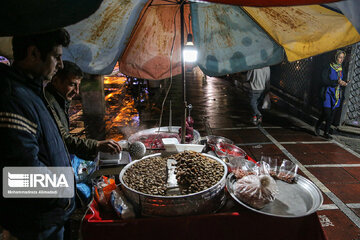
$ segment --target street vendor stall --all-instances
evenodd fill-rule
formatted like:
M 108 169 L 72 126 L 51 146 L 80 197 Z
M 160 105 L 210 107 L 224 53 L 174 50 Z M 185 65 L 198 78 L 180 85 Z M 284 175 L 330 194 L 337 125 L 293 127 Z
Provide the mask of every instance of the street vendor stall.
M 231 140 L 217 136 L 208 136 L 199 142 L 206 145 L 201 152 L 185 151 L 170 154 L 163 150 L 155 154 L 148 155 L 138 160 L 133 161 L 123 167 L 121 171 L 117 170 L 117 180 L 106 186 L 108 195 L 106 203 L 100 195 L 106 191 L 97 188 L 95 199 L 91 204 L 83 220 L 81 227 L 81 234 L 84 239 L 110 239 L 114 238 L 135 239 L 223 239 L 231 238 L 246 239 L 326 239 L 316 212 L 323 202 L 322 193 L 310 180 L 296 174 L 298 167 L 285 159 L 277 166 L 271 159 L 267 158 L 259 162 L 254 161 L 241 149 L 233 144 Z M 243 190 L 242 185 L 247 189 L 252 189 L 252 193 Z M 255 186 L 256 181 L 260 182 L 259 187 Z M 121 183 L 116 186 L 115 182 Z
M 283 239 L 302 240 L 307 239 L 322 240 L 327 239 L 323 231 L 317 214 L 313 213 L 307 216 L 296 218 L 282 218 L 259 214 L 237 205 L 229 197 L 227 204 L 219 213 L 190 216 L 175 217 L 141 218 L 125 220 L 121 220 L 114 215 L 108 215 L 99 211 L 97 203 L 93 202 L 82 224 L 81 233 L 84 239 L 156 239 Z

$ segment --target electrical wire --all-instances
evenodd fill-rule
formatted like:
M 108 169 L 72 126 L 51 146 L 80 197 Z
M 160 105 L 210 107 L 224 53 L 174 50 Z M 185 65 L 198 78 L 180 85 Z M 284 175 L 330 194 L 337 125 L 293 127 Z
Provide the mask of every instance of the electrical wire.
M 183 0 L 178 8 L 175 13 L 174 18 L 174 35 L 171 49 L 170 56 L 170 83 L 168 88 L 166 92 L 166 94 L 162 103 L 161 111 L 159 123 L 158 132 L 160 132 L 160 128 L 162 123 L 163 112 L 165 103 L 172 85 L 172 77 L 173 79 L 172 70 L 172 61 L 174 46 L 175 41 L 176 37 L 176 16 L 181 7 L 185 2 L 185 0 Z

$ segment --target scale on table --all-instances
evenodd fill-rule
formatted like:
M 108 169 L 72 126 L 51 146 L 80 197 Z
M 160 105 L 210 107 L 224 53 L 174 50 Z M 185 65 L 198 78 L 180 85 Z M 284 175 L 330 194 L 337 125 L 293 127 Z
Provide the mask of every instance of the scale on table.
M 113 158 L 105 158 L 103 154 L 105 153 L 100 153 L 100 157 L 99 164 L 100 167 L 112 166 L 119 165 L 125 165 L 131 162 L 131 158 L 129 152 L 125 151 L 122 151 L 118 154 L 113 155 Z M 109 154 L 105 156 L 111 156 L 111 154 Z
M 113 154 L 102 152 L 99 153 L 99 166 L 101 167 L 112 166 L 121 165 L 125 165 L 131 162 L 131 157 L 129 152 L 124 150 L 122 151 L 121 151 L 117 154 Z M 128 142 L 124 140 L 122 140 L 118 142 L 122 149 L 127 149 L 128 147 Z

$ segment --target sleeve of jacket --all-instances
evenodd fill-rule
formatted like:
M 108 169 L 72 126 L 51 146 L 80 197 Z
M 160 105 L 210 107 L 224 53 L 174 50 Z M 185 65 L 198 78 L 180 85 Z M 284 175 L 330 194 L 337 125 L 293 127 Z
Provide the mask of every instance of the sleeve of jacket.
M 66 131 L 64 127 L 60 124 L 60 126 L 58 123 L 60 130 L 61 134 L 64 140 L 65 144 L 68 149 L 69 153 L 74 154 L 83 159 L 88 160 L 92 160 L 96 157 L 97 151 L 97 142 L 99 141 L 92 139 L 84 139 L 74 136 Z
M 76 137 L 69 133 L 68 129 L 64 126 L 60 119 L 59 114 L 55 109 L 56 101 L 51 93 L 45 91 L 46 100 L 48 104 L 49 110 L 52 114 L 60 131 L 61 135 L 69 153 L 74 154 L 83 159 L 88 160 L 92 160 L 96 157 L 97 151 L 97 141 L 92 139 L 83 139 Z
M 38 158 L 39 146 L 38 138 L 41 133 L 35 115 L 31 113 L 31 110 L 24 108 L 22 104 L 17 102 L 16 98 L 5 98 L 4 95 L 1 99 L 0 114 L 0 142 L 3 144 L 0 144 L 1 160 L 1 167 L 8 166 L 45 166 Z

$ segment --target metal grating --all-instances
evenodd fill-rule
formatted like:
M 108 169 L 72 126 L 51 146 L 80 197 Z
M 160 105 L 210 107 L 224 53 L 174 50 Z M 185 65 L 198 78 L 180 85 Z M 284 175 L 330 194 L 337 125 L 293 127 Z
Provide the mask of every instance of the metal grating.
M 292 62 L 285 61 L 275 66 L 271 66 L 271 85 L 280 90 L 282 94 L 290 96 L 293 103 L 297 107 L 303 112 L 307 114 L 319 115 L 321 110 L 321 102 L 319 96 L 321 85 L 321 71 L 333 60 L 336 50 L 331 52 L 326 53 L 298 61 Z M 353 118 L 355 117 L 359 118 L 359 108 L 360 101 L 359 97 L 360 89 L 360 68 L 357 66 L 356 75 L 351 87 L 351 98 L 354 98 L 347 106 L 349 110 L 348 116 Z M 349 64 L 351 56 L 352 46 L 342 49 L 348 54 L 344 63 L 344 74 L 347 74 L 349 68 Z M 338 125 L 340 120 L 341 111 L 338 111 L 335 121 L 335 125 Z M 360 52 L 360 47 L 358 46 L 356 57 L 359 58 Z M 359 59 L 356 64 L 360 65 Z
M 353 50 L 354 52 L 352 56 L 354 62 L 352 76 L 352 81 L 350 87 L 348 106 L 345 119 L 345 122 L 349 123 L 352 125 L 359 125 L 360 119 L 360 45 L 359 43 L 355 45 L 354 44 Z
M 278 65 L 273 67 L 271 73 L 271 84 L 277 88 L 282 90 L 282 91 L 295 97 L 302 101 L 307 98 L 307 89 L 308 91 L 313 65 L 312 67 L 312 62 L 313 62 L 311 58 L 303 60 L 294 62 L 289 62 L 285 61 Z

